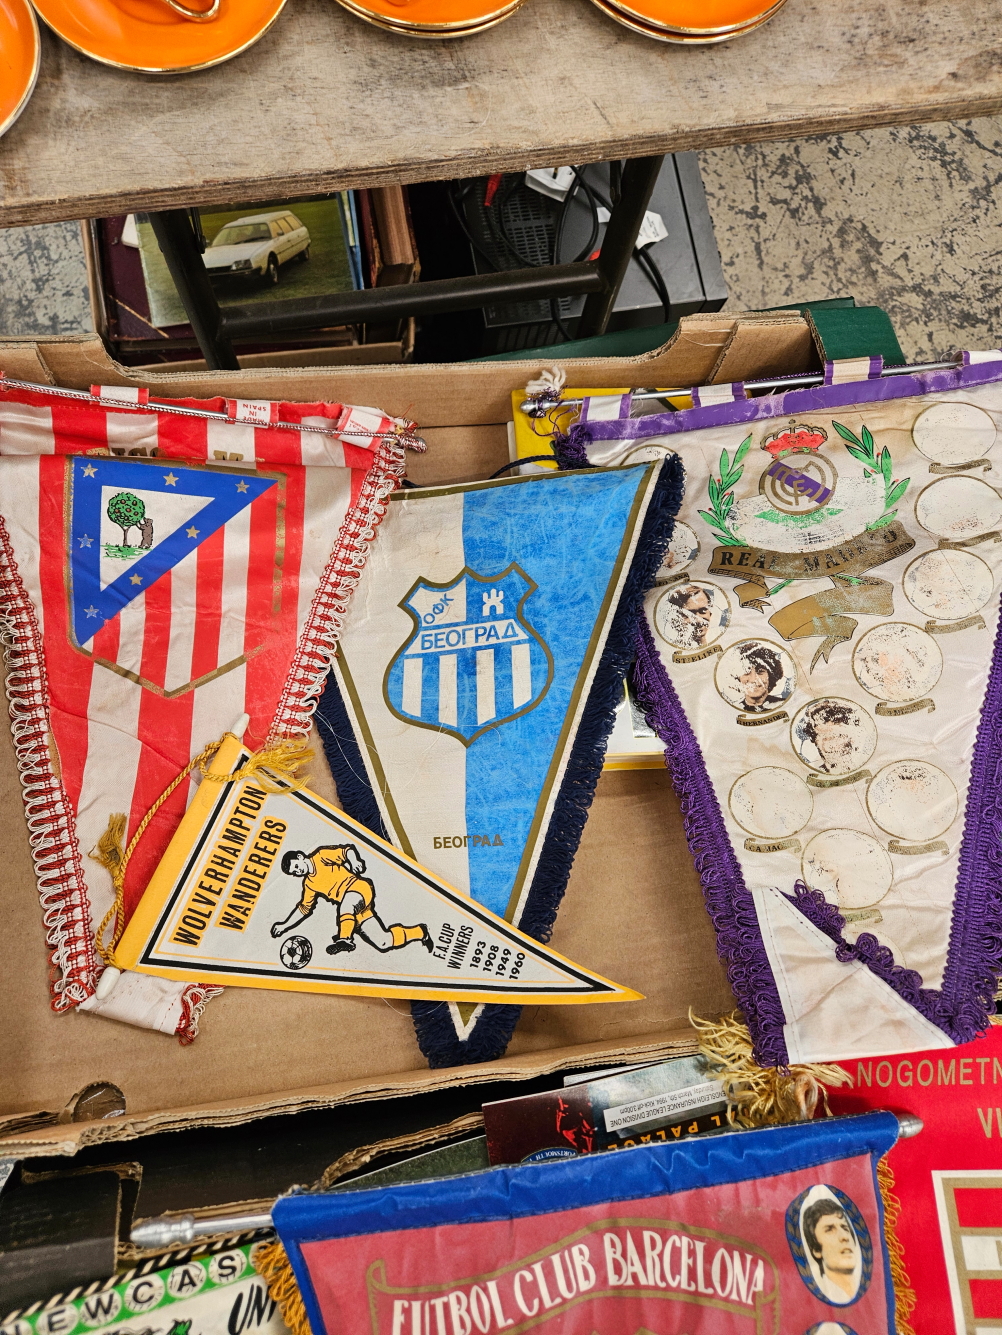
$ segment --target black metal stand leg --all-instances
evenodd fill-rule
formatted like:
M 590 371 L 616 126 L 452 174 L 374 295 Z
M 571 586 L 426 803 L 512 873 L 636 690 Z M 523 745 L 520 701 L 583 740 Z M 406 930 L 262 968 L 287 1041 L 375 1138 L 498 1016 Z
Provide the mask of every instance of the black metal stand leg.
M 664 160 L 662 155 L 627 160 L 622 175 L 621 194 L 612 211 L 597 264 L 602 280 L 602 290 L 588 296 L 576 332 L 576 338 L 585 338 L 604 333 L 632 255 L 641 226 Z
M 240 370 L 239 365 L 229 338 L 223 331 L 221 313 L 188 215 L 185 210 L 171 210 L 149 215 L 157 240 L 209 369 L 214 370 Z

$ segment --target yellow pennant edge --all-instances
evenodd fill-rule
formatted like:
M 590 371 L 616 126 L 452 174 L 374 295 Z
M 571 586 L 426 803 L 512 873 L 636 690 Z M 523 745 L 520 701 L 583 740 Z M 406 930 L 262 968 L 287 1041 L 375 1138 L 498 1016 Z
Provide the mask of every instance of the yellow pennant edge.
M 486 1002 L 525 1005 L 576 1005 L 643 1000 L 645 996 L 578 964 L 527 935 L 463 893 L 307 787 L 297 791 L 356 834 L 359 839 L 432 884 L 433 888 L 457 902 L 457 907 L 484 920 L 486 924 L 516 942 L 528 944 L 533 953 L 564 967 L 594 984 L 600 990 L 576 994 L 559 994 L 499 987 L 472 988 L 422 987 L 407 984 L 330 982 L 282 976 L 271 978 L 204 969 L 195 960 L 186 968 L 140 963 L 140 956 L 152 938 L 202 830 L 219 807 L 221 791 L 228 795 L 231 787 L 203 779 L 116 948 L 115 961 L 118 968 L 184 982 L 199 981 L 220 985 L 339 995 L 370 996 L 414 1000 L 479 1003 Z M 217 775 L 230 774 L 243 754 L 249 754 L 243 744 L 228 733 L 212 763 L 211 772 Z

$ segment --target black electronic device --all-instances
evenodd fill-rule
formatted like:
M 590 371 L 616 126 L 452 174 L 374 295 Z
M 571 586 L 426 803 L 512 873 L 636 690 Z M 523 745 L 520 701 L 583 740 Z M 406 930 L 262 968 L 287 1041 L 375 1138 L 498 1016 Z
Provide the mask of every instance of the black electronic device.
M 602 247 L 607 219 L 617 195 L 618 163 L 600 163 L 563 171 L 566 193 L 546 193 L 532 187 L 522 173 L 457 181 L 452 188 L 452 199 L 478 274 L 595 259 Z M 695 153 L 666 155 L 647 211 L 663 224 L 653 234 L 668 233 L 647 241 L 643 229 L 615 302 L 608 331 L 665 323 L 698 312 L 719 310 L 728 296 Z M 574 338 L 585 298 L 574 296 L 550 300 L 529 300 L 484 306 L 485 352 L 509 351 L 525 347 L 544 346 Z

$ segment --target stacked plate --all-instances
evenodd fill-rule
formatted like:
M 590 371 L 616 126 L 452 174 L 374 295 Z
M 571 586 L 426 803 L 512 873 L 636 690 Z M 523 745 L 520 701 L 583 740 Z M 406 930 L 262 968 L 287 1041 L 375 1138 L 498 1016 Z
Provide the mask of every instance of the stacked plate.
M 36 82 L 40 60 L 40 42 L 38 29 L 33 10 L 27 0 L 0 0 L 0 136 L 12 125 L 27 103 Z
M 684 45 L 702 45 L 724 42 L 752 31 L 765 23 L 780 10 L 787 0 L 709 0 L 593 0 L 597 7 L 610 17 L 634 31 L 657 40 Z
M 341 4 L 355 15 L 384 30 L 412 37 L 438 39 L 467 36 L 485 31 L 508 17 L 520 7 L 524 0 L 510 0 L 502 5 L 496 0 L 340 0 Z
M 102 63 L 123 69 L 156 74 L 179 74 L 207 68 L 243 53 L 266 32 L 281 12 L 286 0 L 37 0 L 35 7 L 42 18 L 68 45 Z M 0 0 L 1 9 L 12 0 Z

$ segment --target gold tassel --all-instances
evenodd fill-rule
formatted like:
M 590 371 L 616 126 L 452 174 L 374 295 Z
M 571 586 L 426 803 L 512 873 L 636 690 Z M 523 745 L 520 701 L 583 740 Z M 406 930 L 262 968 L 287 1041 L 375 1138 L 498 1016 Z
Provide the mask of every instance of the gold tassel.
M 277 1239 L 270 1243 L 261 1243 L 252 1250 L 251 1259 L 255 1269 L 265 1280 L 270 1295 L 277 1305 L 285 1323 L 293 1335 L 311 1335 L 309 1320 L 293 1270 L 281 1242 Z
M 253 754 L 239 770 L 228 776 L 209 774 L 204 776 L 219 782 L 244 781 L 253 777 L 266 792 L 273 793 L 298 790 L 305 785 L 306 777 L 296 778 L 297 770 L 314 759 L 314 753 L 304 739 L 288 738 L 279 741 Z M 279 776 L 277 781 L 271 776 Z
M 88 855 L 107 869 L 114 877 L 120 867 L 124 854 L 124 842 L 127 820 L 125 813 L 114 813 L 109 818 L 107 829 L 101 836 L 95 849 Z
M 901 1210 L 901 1205 L 893 1190 L 895 1183 L 893 1172 L 885 1156 L 877 1164 L 877 1176 L 884 1209 L 884 1231 L 896 1301 L 896 1324 L 897 1335 L 917 1335 L 909 1319 L 918 1303 L 905 1265 L 904 1249 L 897 1235 L 897 1225 Z
M 755 1063 L 750 1033 L 738 1010 L 713 1022 L 696 1017 L 690 1009 L 689 1018 L 699 1036 L 699 1051 L 706 1059 L 712 1075 L 723 1084 L 732 1120 L 737 1125 L 749 1128 L 812 1119 L 820 1097 L 829 1116 L 825 1086 L 852 1085 L 852 1078 L 838 1066 L 815 1064 L 792 1065 L 784 1068 L 764 1068 Z
M 304 739 L 285 738 L 253 754 L 240 769 L 230 774 L 216 774 L 208 766 L 227 736 L 233 735 L 226 732 L 219 740 L 207 745 L 171 782 L 143 818 L 127 847 L 123 849 L 128 818 L 120 812 L 109 816 L 108 826 L 89 856 L 107 869 L 111 874 L 115 896 L 113 904 L 102 920 L 95 937 L 96 948 L 107 966 L 115 965 L 115 949 L 124 930 L 124 881 L 130 859 L 153 817 L 181 783 L 197 768 L 204 779 L 222 783 L 253 779 L 268 793 L 294 791 L 305 785 L 306 779 L 295 777 L 299 768 L 313 759 L 314 753 Z M 114 921 L 110 943 L 105 942 L 104 935 Z

